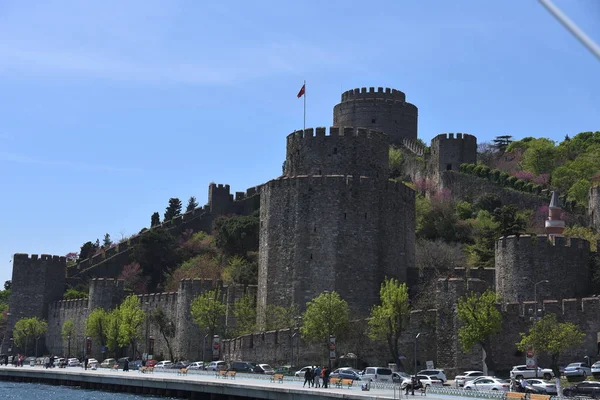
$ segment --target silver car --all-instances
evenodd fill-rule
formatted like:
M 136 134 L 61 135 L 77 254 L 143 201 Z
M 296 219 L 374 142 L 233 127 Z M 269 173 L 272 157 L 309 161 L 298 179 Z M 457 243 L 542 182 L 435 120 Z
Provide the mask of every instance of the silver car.
M 577 362 L 568 364 L 564 371 L 564 377 L 581 377 L 585 378 L 590 375 L 592 375 L 591 369 L 587 363 Z
M 541 379 L 528 379 L 527 382 L 532 386 L 537 389 L 543 390 L 544 391 L 549 395 L 556 395 L 557 393 L 557 388 L 554 382 L 545 381 Z
M 484 373 L 481 371 L 465 371 L 464 373 L 456 376 L 455 379 L 456 385 L 460 387 L 464 386 L 466 382 L 467 382 L 479 377 L 484 376 Z
M 600 378 L 600 361 L 596 362 L 591 366 L 591 371 L 592 375 L 596 378 Z

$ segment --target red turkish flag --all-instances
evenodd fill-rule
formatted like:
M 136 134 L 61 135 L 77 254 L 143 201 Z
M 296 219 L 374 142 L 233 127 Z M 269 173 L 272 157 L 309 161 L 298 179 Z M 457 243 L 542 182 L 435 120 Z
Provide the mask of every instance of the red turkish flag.
M 301 98 L 305 93 L 305 84 L 303 84 L 302 88 L 300 90 L 297 95 L 297 98 Z

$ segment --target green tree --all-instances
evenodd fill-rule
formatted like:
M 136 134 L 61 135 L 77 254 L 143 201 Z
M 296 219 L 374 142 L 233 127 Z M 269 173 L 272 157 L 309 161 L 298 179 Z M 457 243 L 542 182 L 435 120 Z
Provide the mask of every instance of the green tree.
M 459 298 L 457 305 L 457 315 L 461 323 L 458 333 L 458 336 L 464 350 L 468 353 L 475 344 L 479 344 L 485 352 L 484 363 L 491 372 L 496 368 L 491 354 L 490 337 L 495 334 L 500 332 L 502 328 L 502 317 L 496 305 L 498 299 L 496 293 L 489 289 L 480 295 L 475 293 L 471 293 L 463 297 Z
M 217 247 L 221 248 L 227 255 L 238 255 L 246 258 L 249 251 L 254 251 L 258 250 L 259 218 L 257 213 L 249 216 L 231 217 L 220 217 L 215 223 L 215 236 Z
M 517 208 L 512 205 L 506 205 L 495 210 L 492 214 L 492 220 L 498 224 L 497 236 L 502 236 L 519 235 L 525 231 L 527 224 L 526 220 L 520 214 Z
M 569 323 L 559 322 L 555 314 L 550 313 L 545 316 L 534 324 L 527 334 L 521 333 L 521 340 L 516 345 L 521 351 L 525 351 L 531 345 L 536 352 L 545 353 L 549 355 L 551 359 L 551 367 L 556 376 L 560 376 L 560 371 L 558 365 L 558 360 L 561 352 L 581 345 L 586 335 L 578 329 L 576 325 Z
M 180 199 L 176 198 L 170 198 L 169 200 L 169 204 L 165 211 L 163 219 L 165 220 L 163 221 L 169 221 L 178 216 L 181 215 L 182 205 L 182 203 Z
M 218 288 L 206 292 L 193 300 L 190 307 L 191 309 L 191 315 L 194 322 L 200 329 L 208 334 L 209 341 L 208 339 L 205 344 L 206 345 L 210 344 L 215 334 L 221 333 L 222 327 L 222 322 L 227 310 L 226 304 L 222 303 L 222 296 L 221 292 Z M 208 349 L 204 348 L 203 353 Z
M 174 322 L 167 315 L 161 306 L 153 311 L 150 316 L 150 321 L 158 327 L 161 334 L 167 346 L 170 357 L 170 360 L 174 360 L 174 354 L 173 354 L 171 341 L 175 337 L 176 331 L 176 327 Z
M 103 346 L 108 344 L 107 336 L 111 319 L 111 315 L 102 308 L 96 308 L 91 312 L 86 320 L 85 325 L 85 334 L 90 337 L 95 341 Z
M 143 275 L 149 277 L 147 289 L 150 292 L 156 292 L 158 287 L 162 285 L 164 277 L 169 274 L 179 261 L 177 253 L 177 244 L 175 239 L 167 230 L 161 229 L 154 229 L 140 236 L 140 241 L 134 248 L 132 254 L 133 261 L 137 261 L 142 266 Z
M 192 211 L 197 208 L 199 204 L 198 203 L 195 196 L 191 196 L 188 200 L 188 202 L 186 208 L 186 212 L 188 212 Z
M 395 279 L 386 279 L 382 284 L 380 290 L 380 298 L 381 304 L 372 307 L 369 322 L 369 337 L 375 340 L 386 342 L 391 355 L 400 369 L 402 365 L 400 358 L 399 341 L 402 333 L 408 325 L 410 313 L 410 306 L 408 294 L 408 289 L 406 283 L 401 284 Z
M 72 288 L 68 288 L 63 297 L 64 300 L 82 299 L 88 297 L 88 293 Z
M 131 345 L 132 352 L 133 352 L 132 356 L 135 357 L 136 340 L 140 338 L 140 328 L 144 322 L 146 317 L 145 313 L 140 307 L 138 295 L 130 295 L 122 302 L 115 314 L 119 320 L 118 339 L 118 346 L 121 348 Z
M 75 330 L 74 327 L 74 323 L 72 319 L 67 319 L 63 324 L 61 331 L 61 336 L 63 340 L 67 340 L 70 337 L 74 337 Z
M 300 330 L 302 336 L 306 341 L 316 343 L 323 343 L 325 351 L 329 351 L 329 337 L 334 336 L 337 338 L 342 337 L 347 330 L 349 325 L 349 311 L 347 302 L 340 297 L 338 293 L 334 292 L 325 292 L 321 294 L 307 303 L 307 307 L 302 318 L 303 324 Z
M 47 322 L 36 317 L 31 318 L 23 318 L 17 321 L 13 329 L 13 334 L 14 342 L 26 355 L 29 354 L 29 343 L 33 345 L 36 340 L 45 334 L 48 328 Z
M 498 238 L 499 224 L 493 220 L 489 212 L 482 209 L 478 212 L 477 217 L 471 222 L 473 238 L 473 243 L 466 246 L 469 257 L 470 264 L 477 268 L 493 268 L 495 260 L 495 243 Z
M 281 305 L 270 304 L 267 306 L 266 321 L 266 330 L 287 329 L 291 330 L 295 327 L 296 319 L 300 314 L 299 306 L 293 302 L 289 307 L 279 306 Z
M 582 205 L 587 207 L 588 201 L 589 190 L 591 186 L 591 182 L 586 179 L 580 179 L 572 185 L 568 191 L 568 200 L 573 200 Z
M 530 171 L 537 175 L 548 173 L 552 173 L 556 165 L 556 160 L 558 152 L 553 141 L 543 138 L 535 139 L 528 143 L 527 148 L 523 154 L 522 165 L 524 170 Z
M 161 224 L 159 212 L 154 212 L 151 217 L 151 227 L 153 227 L 157 226 Z
M 509 145 L 513 142 L 512 140 L 512 136 L 510 135 L 501 135 L 503 136 L 498 136 L 493 139 L 494 146 L 497 151 L 501 153 L 504 153 Z
M 400 149 L 393 147 L 389 147 L 389 178 L 392 179 L 402 176 L 403 170 L 403 155 Z
M 258 278 L 258 267 L 256 263 L 247 261 L 247 260 L 240 256 L 236 255 L 229 259 L 228 263 L 223 270 L 222 275 L 223 282 L 247 285 L 253 285 L 257 284 Z
M 234 302 L 233 312 L 236 324 L 236 328 L 234 332 L 234 336 L 240 336 L 254 332 L 256 325 L 256 305 L 253 296 L 245 295 Z
M 99 248 L 99 242 L 97 239 L 96 243 L 89 241 L 83 244 L 80 249 L 79 255 L 79 259 L 82 260 L 92 257 Z
M 103 242 L 103 247 L 106 248 L 110 247 L 113 243 L 112 241 L 109 233 L 107 233 L 104 235 Z
M 12 285 L 12 280 L 9 280 L 5 281 L 4 285 L 4 289 L 6 290 L 10 290 Z

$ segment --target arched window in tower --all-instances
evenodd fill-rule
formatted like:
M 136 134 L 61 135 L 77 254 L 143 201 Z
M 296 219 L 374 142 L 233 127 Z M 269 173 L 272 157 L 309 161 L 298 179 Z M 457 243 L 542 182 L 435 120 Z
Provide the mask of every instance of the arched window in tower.
M 447 164 L 446 166 L 446 170 L 449 171 L 453 170 L 452 169 L 452 164 Z
M 347 217 L 347 213 L 344 213 L 344 218 L 346 221 Z
M 337 148 L 336 146 L 333 150 L 333 154 L 337 154 Z
M 372 123 L 375 124 L 376 123 L 376 119 L 374 118 L 372 118 Z
M 367 213 L 365 213 L 364 215 L 365 221 L 367 218 Z

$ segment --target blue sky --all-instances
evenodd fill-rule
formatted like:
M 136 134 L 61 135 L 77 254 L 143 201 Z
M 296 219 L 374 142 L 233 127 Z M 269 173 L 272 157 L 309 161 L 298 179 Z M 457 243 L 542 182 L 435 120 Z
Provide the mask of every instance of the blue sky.
M 0 3 L 0 180 L 3 190 L 0 199 L 0 282 L 11 278 L 13 252 L 63 255 L 109 232 L 114 239 L 133 234 L 149 224 L 153 211 L 163 213 L 170 196 L 185 200 L 193 194 L 204 205 L 209 182 L 228 183 L 236 192 L 279 176 L 285 155 L 285 136 L 302 125 L 302 101 L 295 97 L 305 78 L 307 82 L 307 127 L 332 125 L 332 107 L 340 100 L 340 91 L 363 86 L 385 86 L 402 90 L 419 109 L 419 137 L 426 141 L 442 132 L 468 132 L 485 141 L 502 134 L 548 137 L 558 141 L 582 131 L 600 130 L 600 62 L 572 36 L 535 0 L 371 1 L 163 1 L 143 0 L 90 2 L 5 0 Z M 594 39 L 600 42 L 600 3 L 596 0 L 553 0 Z

